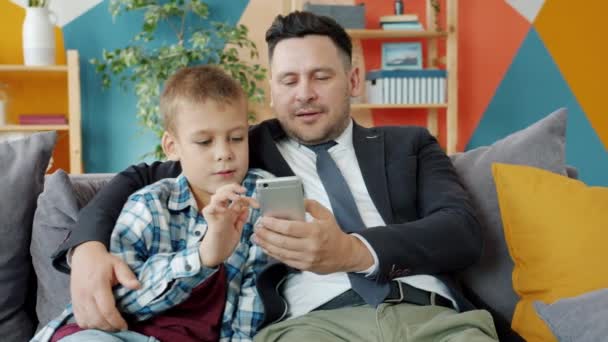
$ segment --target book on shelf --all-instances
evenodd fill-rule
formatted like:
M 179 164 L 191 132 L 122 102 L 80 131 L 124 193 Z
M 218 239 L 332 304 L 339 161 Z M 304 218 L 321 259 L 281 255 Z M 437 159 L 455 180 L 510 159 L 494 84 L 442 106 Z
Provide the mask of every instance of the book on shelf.
M 57 114 L 21 114 L 18 118 L 18 123 L 21 125 L 62 125 L 67 124 L 67 119 L 65 115 Z
M 408 30 L 423 31 L 424 29 L 421 23 L 419 22 L 390 22 L 388 23 L 381 23 L 381 28 L 385 30 Z
M 446 101 L 446 80 L 447 74 L 446 70 L 432 69 L 398 69 L 394 70 L 372 70 L 367 73 L 365 83 L 367 96 L 369 104 L 444 104 Z
M 416 14 L 407 14 L 403 15 L 394 15 L 384 16 L 380 18 L 380 27 L 385 30 L 415 30 L 419 31 L 424 29 Z
M 397 22 L 418 22 L 419 20 L 418 16 L 415 14 L 403 14 L 399 15 L 393 15 L 381 16 L 380 19 L 380 23 Z

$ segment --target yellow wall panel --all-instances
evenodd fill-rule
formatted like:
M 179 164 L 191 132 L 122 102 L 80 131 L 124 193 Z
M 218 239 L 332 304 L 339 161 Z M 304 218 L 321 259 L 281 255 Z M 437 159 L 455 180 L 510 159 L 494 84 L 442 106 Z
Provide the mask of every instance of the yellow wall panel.
M 605 84 L 608 77 L 608 70 L 604 65 L 608 57 L 608 47 L 605 43 L 608 39 L 608 26 L 604 25 L 606 13 L 608 13 L 608 1 L 602 0 L 590 0 L 582 2 L 574 2 L 566 0 L 547 0 L 534 25 L 559 68 L 594 129 L 597 133 L 606 148 L 608 148 L 608 116 L 606 112 L 606 89 Z
M 8 123 L 17 123 L 19 114 L 67 114 L 68 109 L 67 88 L 67 74 L 61 73 L 10 72 L 12 73 L 0 73 L 0 82 L 8 85 L 9 102 L 7 119 Z M 23 64 L 22 33 L 22 28 L 26 10 L 7 0 L 0 0 L 0 64 Z M 58 144 L 54 155 L 55 165 L 65 169 L 69 169 L 67 146 L 67 134 L 63 131 L 59 136 Z M 66 58 L 62 33 L 59 27 L 55 27 L 56 47 L 56 64 L 66 64 Z

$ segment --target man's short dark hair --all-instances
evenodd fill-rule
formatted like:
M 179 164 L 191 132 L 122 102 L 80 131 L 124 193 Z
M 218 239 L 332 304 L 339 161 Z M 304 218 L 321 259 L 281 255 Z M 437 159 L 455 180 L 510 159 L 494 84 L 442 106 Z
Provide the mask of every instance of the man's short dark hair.
M 272 60 L 275 47 L 280 41 L 290 38 L 300 38 L 309 35 L 318 35 L 325 36 L 331 39 L 338 49 L 344 56 L 346 61 L 345 66 L 350 67 L 352 59 L 352 43 L 350 37 L 346 32 L 343 27 L 330 17 L 317 15 L 310 12 L 302 11 L 295 11 L 285 16 L 281 15 L 277 16 L 268 30 L 267 30 L 265 39 L 268 46 L 269 59 Z

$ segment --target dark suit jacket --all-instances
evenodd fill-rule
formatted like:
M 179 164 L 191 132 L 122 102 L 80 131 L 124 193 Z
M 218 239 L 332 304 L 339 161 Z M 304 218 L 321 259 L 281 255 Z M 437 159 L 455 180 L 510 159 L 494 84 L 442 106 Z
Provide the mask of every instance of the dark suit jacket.
M 447 275 L 471 265 L 480 255 L 482 244 L 479 224 L 476 218 L 467 193 L 463 187 L 449 159 L 426 129 L 418 127 L 390 127 L 364 128 L 355 124 L 353 130 L 353 144 L 367 189 L 386 226 L 368 228 L 360 233 L 376 251 L 379 261 L 378 282 L 385 282 L 401 276 L 421 274 L 432 274 L 445 281 L 462 310 L 474 309 Z M 178 162 L 157 162 L 150 165 L 142 164 L 131 167 L 114 177 L 80 213 L 76 226 L 54 257 L 54 266 L 66 271 L 64 257 L 68 249 L 86 241 L 95 240 L 108 245 L 112 229 L 123 205 L 130 194 L 142 187 L 163 178 L 176 176 L 182 171 Z M 276 147 L 275 141 L 284 138 L 285 134 L 277 120 L 272 119 L 253 127 L 250 131 L 250 167 L 264 169 L 278 176 L 294 175 Z M 278 266 L 263 273 L 257 284 L 266 308 L 266 323 L 276 320 L 284 310 L 282 301 L 276 302 L 275 291 L 278 281 L 286 275 L 287 268 Z

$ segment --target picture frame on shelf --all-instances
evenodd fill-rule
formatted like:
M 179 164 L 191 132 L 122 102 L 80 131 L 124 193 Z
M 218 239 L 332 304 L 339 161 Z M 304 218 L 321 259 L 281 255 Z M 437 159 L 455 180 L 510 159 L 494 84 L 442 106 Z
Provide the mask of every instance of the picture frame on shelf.
M 422 46 L 421 42 L 400 42 L 396 43 L 382 43 L 382 69 L 390 70 L 395 69 L 422 69 Z

